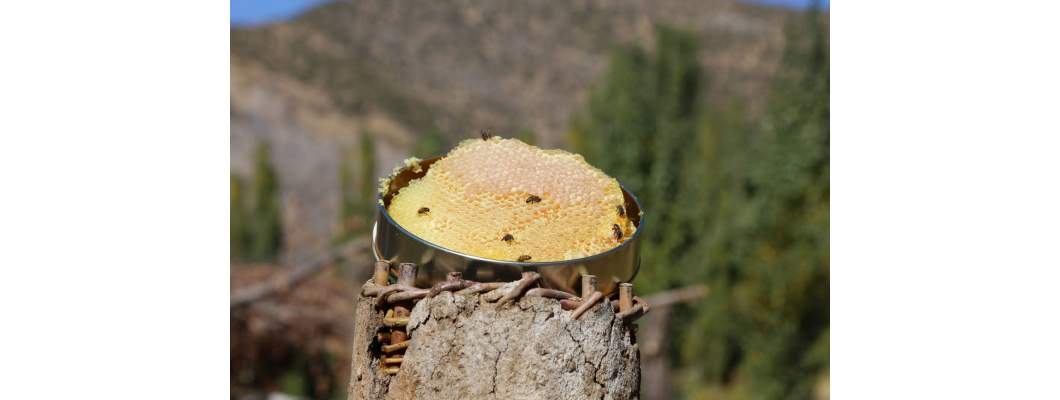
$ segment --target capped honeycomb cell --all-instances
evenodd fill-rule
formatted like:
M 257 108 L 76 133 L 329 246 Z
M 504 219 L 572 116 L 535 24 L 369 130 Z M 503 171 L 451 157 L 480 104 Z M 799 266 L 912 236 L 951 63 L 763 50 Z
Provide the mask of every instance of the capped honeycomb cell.
M 618 182 L 586 162 L 582 156 L 559 150 L 544 150 L 514 139 L 492 138 L 464 140 L 447 155 L 434 163 L 423 177 L 412 181 L 393 196 L 387 210 L 395 222 L 422 239 L 457 252 L 495 260 L 541 262 L 570 260 L 598 254 L 617 246 L 632 236 L 636 228 L 623 210 L 624 198 Z

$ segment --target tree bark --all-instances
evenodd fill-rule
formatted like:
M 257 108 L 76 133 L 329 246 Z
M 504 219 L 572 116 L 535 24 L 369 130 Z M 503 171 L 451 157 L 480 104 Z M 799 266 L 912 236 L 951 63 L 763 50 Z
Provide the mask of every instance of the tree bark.
M 435 297 L 420 300 L 412 310 L 407 329 L 410 340 L 399 372 L 392 376 L 385 374 L 380 367 L 380 346 L 375 335 L 383 329 L 384 309 L 377 307 L 375 297 L 358 298 L 352 365 L 348 399 L 638 399 L 640 377 L 639 352 L 632 326 L 616 317 L 609 301 L 600 302 L 577 320 L 571 320 L 571 311 L 564 311 L 557 300 L 538 297 L 526 297 L 502 306 L 486 301 L 483 295 L 460 295 L 444 292 Z

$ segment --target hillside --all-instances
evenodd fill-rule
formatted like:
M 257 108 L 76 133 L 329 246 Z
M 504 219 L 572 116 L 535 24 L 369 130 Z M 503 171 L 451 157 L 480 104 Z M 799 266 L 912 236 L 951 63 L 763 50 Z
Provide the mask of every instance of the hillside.
M 564 146 L 570 114 L 584 105 L 587 91 L 605 70 L 611 48 L 624 44 L 652 45 L 653 25 L 664 24 L 696 32 L 702 44 L 702 62 L 709 80 L 707 99 L 715 103 L 738 97 L 755 108 L 760 107 L 783 46 L 784 21 L 791 11 L 724 0 L 651 2 L 647 1 L 494 1 L 423 2 L 374 0 L 324 5 L 290 22 L 257 28 L 235 29 L 231 32 L 232 169 L 239 174 L 247 174 L 255 142 L 269 139 L 282 186 L 289 257 L 298 257 L 327 248 L 338 209 L 338 168 L 341 152 L 354 146 L 363 132 L 375 136 L 376 171 L 387 171 L 406 155 L 418 134 L 441 134 L 450 141 L 471 135 L 481 127 L 492 127 L 504 137 L 525 130 L 532 131 L 538 144 L 549 147 Z

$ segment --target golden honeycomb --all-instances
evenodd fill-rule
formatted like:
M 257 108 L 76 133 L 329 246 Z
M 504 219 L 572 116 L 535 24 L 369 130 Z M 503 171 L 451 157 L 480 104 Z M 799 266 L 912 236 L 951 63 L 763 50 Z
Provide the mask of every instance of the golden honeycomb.
M 515 139 L 494 138 L 465 140 L 430 167 L 423 177 L 412 181 L 392 198 L 387 211 L 399 225 L 422 239 L 451 250 L 470 255 L 497 260 L 537 262 L 570 260 L 594 255 L 614 248 L 632 236 L 636 228 L 624 211 L 624 196 L 617 181 L 586 162 L 582 156 L 559 150 L 544 150 Z

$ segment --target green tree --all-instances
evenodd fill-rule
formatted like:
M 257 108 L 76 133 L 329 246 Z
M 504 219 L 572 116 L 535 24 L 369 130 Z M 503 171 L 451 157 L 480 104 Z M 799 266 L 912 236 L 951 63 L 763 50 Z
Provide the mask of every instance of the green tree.
M 231 189 L 230 250 L 232 259 L 246 261 L 274 261 L 281 249 L 283 241 L 282 211 L 280 199 L 278 178 L 271 164 L 268 143 L 260 143 L 255 151 L 252 180 L 250 187 L 245 189 L 241 180 L 233 174 Z
M 361 133 L 359 145 L 356 151 L 347 151 L 340 163 L 339 179 L 340 193 L 340 222 L 338 232 L 335 237 L 335 242 L 342 242 L 367 231 L 375 209 L 375 195 L 376 191 L 374 141 L 373 136 L 368 133 Z
M 712 293 L 699 304 L 678 310 L 671 331 L 679 334 L 681 349 L 672 349 L 689 397 L 762 398 L 809 398 L 820 373 L 828 366 L 828 73 L 827 32 L 813 11 L 788 28 L 786 51 L 762 115 L 751 115 L 740 102 L 707 104 L 702 97 L 706 80 L 698 64 L 698 43 L 691 34 L 658 27 L 654 54 L 631 47 L 616 51 L 603 81 L 592 89 L 586 110 L 573 119 L 571 143 L 592 163 L 618 178 L 644 201 L 646 222 L 642 235 L 642 268 L 637 280 L 639 290 L 652 291 L 697 282 L 707 283 Z
M 240 178 L 233 173 L 230 179 L 230 258 L 235 259 L 246 257 L 248 240 L 247 223 L 247 209 L 244 204 L 244 184 Z
M 570 138 L 578 152 L 584 155 L 588 161 L 616 177 L 630 190 L 637 194 L 646 206 L 645 212 L 650 222 L 642 232 L 643 250 L 641 275 L 644 287 L 653 290 L 672 286 L 679 275 L 670 267 L 672 254 L 679 252 L 691 242 L 692 232 L 680 229 L 683 211 L 673 203 L 686 180 L 686 169 L 682 168 L 693 154 L 703 78 L 698 61 L 698 42 L 692 34 L 660 26 L 656 31 L 656 52 L 652 56 L 638 48 L 621 48 L 613 54 L 610 67 L 603 82 L 591 92 L 587 110 L 575 117 Z
M 736 392 L 754 398 L 810 398 L 820 373 L 828 366 L 829 284 L 828 250 L 829 166 L 828 60 L 826 34 L 818 13 L 810 12 L 805 19 L 790 23 L 784 57 L 773 83 L 765 115 L 751 124 L 713 121 L 720 129 L 705 129 L 701 137 L 705 148 L 715 149 L 706 159 L 712 173 L 705 175 L 699 196 L 711 205 L 705 213 L 704 228 L 691 252 L 683 255 L 682 264 L 701 265 L 698 278 L 711 286 L 712 294 L 698 305 L 695 318 L 684 341 L 687 349 L 685 363 L 698 366 L 696 375 L 715 383 L 735 382 L 742 385 Z M 718 119 L 715 110 L 707 114 Z
M 412 155 L 424 159 L 444 155 L 441 153 L 450 147 L 446 138 L 436 130 L 430 130 L 428 133 L 421 135 L 415 140 L 412 151 Z

